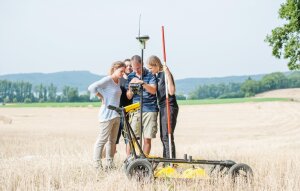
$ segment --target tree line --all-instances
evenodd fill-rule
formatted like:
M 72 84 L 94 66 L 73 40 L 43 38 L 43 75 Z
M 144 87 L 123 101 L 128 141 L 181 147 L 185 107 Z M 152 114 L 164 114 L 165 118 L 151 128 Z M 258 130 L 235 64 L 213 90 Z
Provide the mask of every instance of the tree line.
M 257 81 L 250 78 L 250 77 L 242 83 L 230 83 L 226 84 L 222 83 L 220 84 L 202 85 L 197 87 L 194 91 L 189 94 L 188 99 L 198 99 L 221 98 L 235 98 L 250 97 L 260 93 L 272 90 L 290 88 L 300 88 L 300 72 L 294 72 L 288 75 L 283 75 L 285 74 L 279 72 L 275 72 L 264 76 L 262 79 Z
M 90 101 L 90 95 L 87 91 L 85 94 L 79 94 L 78 88 L 68 86 L 64 86 L 61 93 L 57 91 L 57 87 L 52 84 L 48 85 L 39 84 L 33 87 L 32 83 L 26 82 L 14 82 L 6 80 L 0 80 L 0 102 L 9 103 L 15 103 L 22 102 L 26 103 L 39 102 L 86 102 Z M 94 99 L 91 101 L 95 101 Z
M 220 98 L 218 99 L 227 98 L 235 98 L 250 97 L 263 92 L 277 89 L 292 88 L 300 88 L 300 72 L 295 72 L 285 75 L 279 72 L 266 75 L 260 80 L 257 81 L 250 78 L 250 77 L 242 83 L 229 83 L 227 84 L 223 83 L 219 84 L 203 85 L 199 86 L 186 97 L 182 95 L 177 95 L 177 100 L 190 99 L 203 99 Z M 63 86 L 62 92 L 57 91 L 58 88 L 52 84 L 46 85 L 41 84 L 34 86 L 28 82 L 14 82 L 6 80 L 0 80 L 0 102 L 9 103 L 14 103 L 51 102 L 80 102 L 99 101 L 96 97 L 91 99 L 88 91 L 80 95 L 78 88 L 67 86 Z

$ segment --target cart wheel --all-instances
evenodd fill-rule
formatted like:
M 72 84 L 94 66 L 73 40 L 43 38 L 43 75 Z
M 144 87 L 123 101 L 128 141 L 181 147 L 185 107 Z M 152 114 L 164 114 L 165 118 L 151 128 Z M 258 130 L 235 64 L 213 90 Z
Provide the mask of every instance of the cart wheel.
M 135 160 L 133 156 L 131 155 L 129 155 L 124 161 L 123 163 L 123 167 L 122 168 L 125 173 L 126 173 L 127 168 L 131 162 Z
M 241 178 L 245 180 L 245 181 L 249 181 L 249 180 L 251 181 L 253 177 L 253 172 L 251 168 L 251 167 L 246 164 L 240 163 L 234 165 L 229 169 L 228 174 L 235 182 L 236 177 L 237 178 Z
M 126 174 L 129 179 L 135 178 L 138 181 L 147 181 L 151 180 L 153 176 L 153 172 L 151 163 L 148 160 L 144 159 L 136 159 L 130 163 L 127 167 L 126 170 Z

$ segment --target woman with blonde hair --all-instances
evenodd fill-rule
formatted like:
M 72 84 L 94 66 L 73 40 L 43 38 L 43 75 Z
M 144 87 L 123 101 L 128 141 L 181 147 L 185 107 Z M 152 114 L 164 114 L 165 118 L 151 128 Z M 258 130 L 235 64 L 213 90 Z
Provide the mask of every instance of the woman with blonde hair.
M 170 157 L 169 149 L 168 126 L 167 121 L 168 119 L 166 105 L 166 89 L 165 74 L 168 82 L 168 90 L 170 110 L 171 143 L 172 151 L 172 158 L 176 158 L 176 152 L 174 138 L 174 132 L 177 120 L 178 113 L 179 109 L 176 98 L 175 91 L 176 91 L 175 84 L 172 74 L 168 67 L 162 65 L 160 59 L 156 56 L 150 56 L 147 61 L 147 66 L 151 73 L 156 76 L 157 80 L 157 97 L 159 106 L 160 126 L 160 136 L 163 146 L 163 157 L 168 158 Z
M 92 83 L 88 88 L 91 93 L 96 95 L 102 102 L 99 112 L 98 116 L 100 124 L 99 125 L 99 129 L 100 131 L 94 146 L 94 155 L 93 157 L 95 165 L 95 168 L 102 168 L 102 150 L 107 142 L 106 151 L 107 168 L 114 168 L 113 158 L 115 153 L 114 153 L 113 149 L 115 145 L 118 133 L 120 121 L 120 115 L 115 111 L 108 109 L 107 106 L 110 105 L 117 107 L 119 107 L 121 93 L 120 84 L 120 79 L 124 74 L 126 66 L 123 62 L 117 61 L 112 64 L 109 75 L 96 82 Z

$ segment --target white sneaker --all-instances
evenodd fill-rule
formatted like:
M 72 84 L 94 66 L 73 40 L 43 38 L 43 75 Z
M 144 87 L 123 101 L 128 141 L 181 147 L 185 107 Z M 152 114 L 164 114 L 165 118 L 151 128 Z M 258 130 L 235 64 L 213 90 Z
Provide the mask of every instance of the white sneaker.
M 107 162 L 106 167 L 107 170 L 112 169 L 116 169 L 116 167 L 113 161 L 113 159 L 107 159 L 106 162 Z
M 94 161 L 94 168 L 99 169 L 103 169 L 102 163 L 101 160 L 97 160 L 99 161 Z

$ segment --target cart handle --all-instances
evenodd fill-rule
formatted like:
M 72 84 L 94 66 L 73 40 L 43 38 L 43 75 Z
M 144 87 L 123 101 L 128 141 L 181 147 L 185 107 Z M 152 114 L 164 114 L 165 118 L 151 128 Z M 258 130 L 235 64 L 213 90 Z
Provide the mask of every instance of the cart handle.
M 124 107 L 117 107 L 112 105 L 108 105 L 107 108 L 115 111 L 121 114 L 124 109 L 126 113 L 133 112 L 134 112 L 139 109 L 140 109 L 140 102 L 138 102 L 127 106 L 123 108 Z
M 122 108 L 111 105 L 108 105 L 107 108 L 111 110 L 113 110 L 121 114 L 122 112 Z

